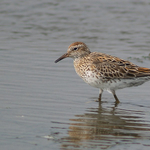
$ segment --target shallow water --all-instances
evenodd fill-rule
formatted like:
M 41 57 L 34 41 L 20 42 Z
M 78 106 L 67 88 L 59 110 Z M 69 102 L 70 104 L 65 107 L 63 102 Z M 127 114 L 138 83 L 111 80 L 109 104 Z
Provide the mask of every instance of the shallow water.
M 30 0 L 30 1 L 6 0 L 0 2 L 0 73 L 0 82 L 1 88 L 0 93 L 1 97 L 0 106 L 0 141 L 1 149 L 59 149 L 110 149 L 114 150 L 119 149 L 141 149 L 146 150 L 150 148 L 150 95 L 149 91 L 150 81 L 138 87 L 125 89 L 116 91 L 121 103 L 116 106 L 114 102 L 114 97 L 106 92 L 103 95 L 101 104 L 96 102 L 98 95 L 98 90 L 85 84 L 75 73 L 71 59 L 67 59 L 55 64 L 54 61 L 64 53 L 66 52 L 68 46 L 73 42 L 78 41 L 82 41 L 86 43 L 92 51 L 97 51 L 117 56 L 130 61 L 144 67 L 150 67 L 150 40 L 149 36 L 150 32 L 150 8 L 149 10 L 150 3 L 148 0 L 140 1 L 124 1 L 116 0 L 112 2 L 108 0 L 104 1 L 95 0 L 90 2 L 77 0 L 71 2 L 67 0 L 45 1 Z

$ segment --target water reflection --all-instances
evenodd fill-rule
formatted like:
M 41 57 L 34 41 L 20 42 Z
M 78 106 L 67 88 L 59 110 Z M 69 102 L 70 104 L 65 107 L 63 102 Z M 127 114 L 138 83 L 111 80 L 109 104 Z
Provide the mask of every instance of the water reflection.
M 70 146 L 75 148 L 84 147 L 88 147 L 90 148 L 99 146 L 104 149 L 113 146 L 117 144 L 123 144 L 135 142 L 135 139 L 139 139 L 144 138 L 149 139 L 150 137 L 150 124 L 146 123 L 145 122 L 143 116 L 144 112 L 135 110 L 134 109 L 130 110 L 120 109 L 115 103 L 113 107 L 107 106 L 103 106 L 101 103 L 98 108 L 88 108 L 86 113 L 84 114 L 79 115 L 75 115 L 76 119 L 70 119 L 71 122 L 69 128 L 68 133 L 68 137 L 61 138 L 62 142 L 62 148 L 69 148 Z

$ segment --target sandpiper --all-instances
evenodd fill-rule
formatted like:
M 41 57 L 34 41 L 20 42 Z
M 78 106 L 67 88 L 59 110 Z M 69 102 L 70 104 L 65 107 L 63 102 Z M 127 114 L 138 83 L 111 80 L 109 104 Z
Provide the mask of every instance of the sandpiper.
M 102 91 L 106 90 L 111 93 L 112 93 L 116 101 L 116 103 L 119 103 L 119 100 L 116 95 L 115 92 L 117 89 L 121 89 L 127 87 L 138 86 L 149 80 L 150 80 L 150 69 L 148 68 L 140 67 L 128 61 L 121 59 L 117 57 L 98 52 L 91 52 L 84 42 L 76 42 L 71 44 L 68 48 L 67 53 L 66 53 L 56 60 L 55 63 L 56 63 L 63 59 L 67 57 L 69 57 L 73 58 L 74 62 L 74 67 L 77 74 L 88 84 L 92 86 L 100 89 L 99 97 L 99 101 L 101 101 Z

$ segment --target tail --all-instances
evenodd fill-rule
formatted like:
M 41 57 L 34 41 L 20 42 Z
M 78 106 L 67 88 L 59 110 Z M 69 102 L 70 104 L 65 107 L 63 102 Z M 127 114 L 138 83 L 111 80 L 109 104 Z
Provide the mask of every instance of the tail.
M 148 68 L 139 67 L 138 70 L 138 75 L 136 76 L 142 77 L 146 76 L 150 76 L 150 69 Z
M 150 73 L 150 69 L 148 68 L 139 67 L 138 70 L 139 72 L 144 73 Z

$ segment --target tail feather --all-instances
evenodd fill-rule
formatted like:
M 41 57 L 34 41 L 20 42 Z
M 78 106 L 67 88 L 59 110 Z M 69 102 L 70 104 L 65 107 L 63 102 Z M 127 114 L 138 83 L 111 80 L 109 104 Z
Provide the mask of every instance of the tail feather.
M 150 77 L 150 69 L 148 68 L 139 67 L 138 70 L 137 78 L 138 77 L 147 77 L 145 76 Z
M 140 73 L 150 73 L 150 69 L 148 68 L 139 67 L 138 70 Z

